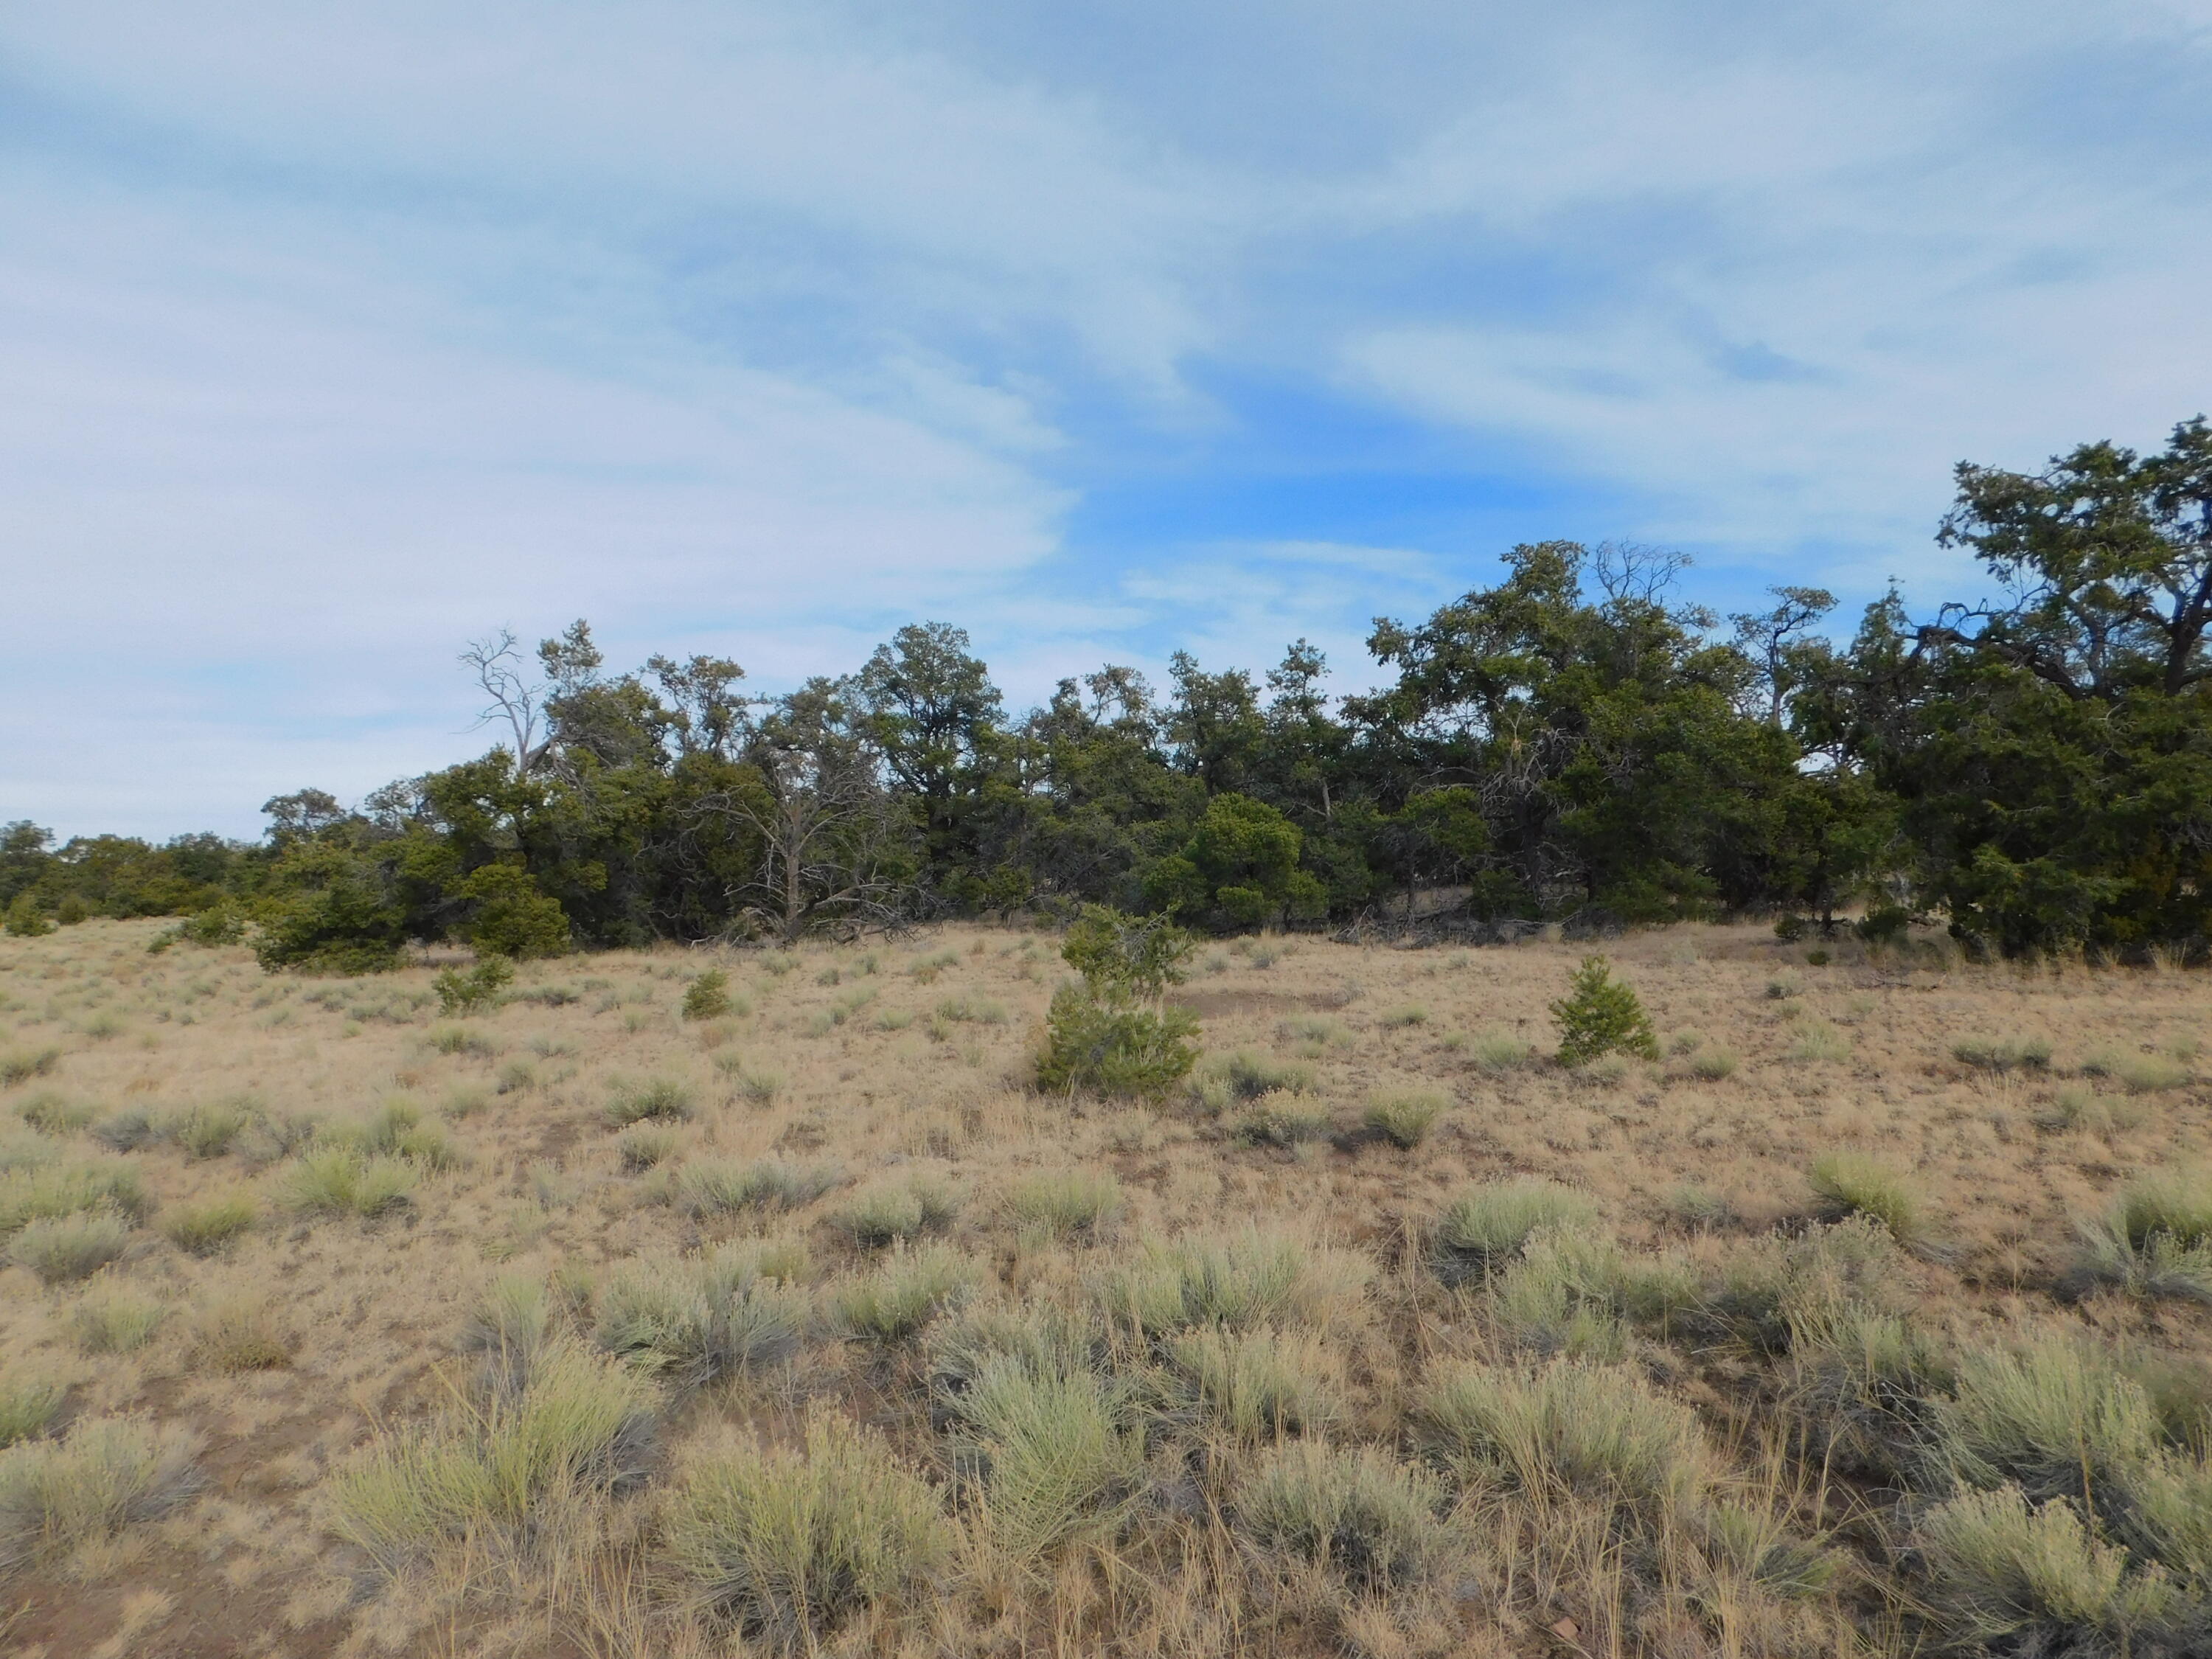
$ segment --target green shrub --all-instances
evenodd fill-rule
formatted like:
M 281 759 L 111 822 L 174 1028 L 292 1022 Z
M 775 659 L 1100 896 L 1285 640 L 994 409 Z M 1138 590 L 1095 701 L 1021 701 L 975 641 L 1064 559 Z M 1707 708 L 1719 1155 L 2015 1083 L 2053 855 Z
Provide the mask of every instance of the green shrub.
M 1086 987 L 1068 984 L 1055 993 L 1048 1014 L 1046 1044 L 1037 1066 L 1039 1088 L 1059 1094 L 1086 1090 L 1108 1097 L 1155 1099 L 1164 1097 L 1190 1072 L 1199 1054 L 1193 1041 L 1199 1030 L 1196 1017 L 1185 1009 L 1122 1006 L 1103 999 Z
M 1571 979 L 1568 995 L 1550 1006 L 1560 1034 L 1559 1062 L 1571 1068 L 1605 1054 L 1618 1053 L 1649 1060 L 1658 1059 L 1657 1039 L 1649 1018 L 1632 987 L 1613 979 L 1604 957 L 1588 957 Z
M 682 1016 L 685 1020 L 700 1021 L 723 1018 L 732 1012 L 732 1001 L 728 989 L 728 975 L 726 970 L 713 968 L 696 976 L 688 984 L 682 1002 Z
M 120 1353 L 134 1351 L 149 1340 L 163 1322 L 167 1310 L 163 1306 L 115 1287 L 89 1290 L 71 1312 L 71 1323 L 78 1345 L 89 1354 Z
M 1438 1518 L 1443 1496 L 1426 1474 L 1398 1463 L 1376 1448 L 1340 1449 L 1301 1440 L 1279 1448 L 1236 1486 L 1231 1515 L 1236 1529 L 1259 1557 L 1286 1571 L 1321 1568 L 1362 1595 L 1384 1593 L 1420 1583 L 1438 1571 L 1452 1552 L 1453 1534 Z
M 506 959 L 526 959 L 560 956 L 570 950 L 570 928 L 559 901 L 540 891 L 532 875 L 517 865 L 493 864 L 478 867 L 453 890 L 457 896 L 476 901 L 472 915 L 458 932 L 476 949 L 481 967 Z
M 671 1079 L 659 1079 L 617 1089 L 605 1109 L 605 1116 L 610 1126 L 620 1127 L 649 1120 L 681 1121 L 693 1117 L 695 1108 L 690 1090 Z
M 163 1213 L 158 1229 L 173 1245 L 191 1255 L 204 1257 L 217 1255 L 253 1226 L 258 1217 L 258 1208 L 252 1198 L 242 1193 L 199 1204 L 179 1206 Z
M 1419 1146 L 1449 1105 L 1449 1098 L 1438 1091 L 1401 1091 L 1378 1095 L 1371 1100 L 1363 1117 L 1364 1123 L 1400 1148 L 1409 1150 Z
M 1070 1170 L 1040 1173 L 1019 1178 L 1009 1187 L 1006 1200 L 1007 1211 L 1018 1226 L 1060 1239 L 1079 1239 L 1092 1243 L 1100 1238 L 1122 1208 L 1121 1184 L 1110 1170 Z
M 958 1201 L 946 1188 L 927 1179 L 910 1179 L 902 1182 L 879 1186 L 860 1194 L 832 1217 L 832 1223 L 864 1249 L 876 1249 L 949 1229 L 958 1212 Z
M 1095 1286 L 1099 1303 L 1111 1322 L 1148 1339 L 1160 1339 L 1192 1328 L 1212 1324 L 1243 1331 L 1264 1325 L 1326 1327 L 1352 1321 L 1363 1300 L 1373 1263 L 1361 1253 L 1312 1244 L 1293 1234 L 1249 1228 L 1224 1233 L 1187 1235 L 1171 1241 L 1147 1239 L 1137 1260 L 1108 1271 Z
M 190 1498 L 200 1484 L 194 1463 L 199 1443 L 196 1437 L 177 1428 L 158 1428 L 137 1420 L 111 1417 L 78 1421 L 61 1440 L 30 1441 L 0 1453 L 0 1575 L 40 1560 L 58 1559 L 85 1545 L 117 1535 L 133 1524 L 159 1518 Z
M 28 1269 L 49 1285 L 85 1279 L 119 1257 L 128 1246 L 130 1226 L 119 1215 L 109 1211 L 88 1212 L 30 1221 L 15 1233 L 8 1248 L 8 1260 Z
M 1958 1647 L 2007 1653 L 2105 1655 L 2153 1650 L 2137 1642 L 2166 1619 L 2177 1599 L 2177 1587 L 2168 1579 L 2129 1571 L 2126 1551 L 2096 1536 L 2073 1507 L 2055 1500 L 2033 1508 L 2018 1487 L 1962 1492 L 1929 1513 L 1915 1539 L 1926 1568 L 1926 1590 L 1945 1635 Z
M 1415 1412 L 1418 1433 L 1427 1451 L 1462 1483 L 1546 1498 L 1570 1497 L 1601 1504 L 1651 1522 L 1686 1514 L 1714 1480 L 1714 1458 L 1692 1411 L 1656 1395 L 1628 1369 L 1560 1361 L 1531 1373 L 1464 1364 L 1448 1371 L 1423 1391 Z
M 514 963 L 505 957 L 494 955 L 481 959 L 466 973 L 450 966 L 441 970 L 432 983 L 442 1014 L 450 1017 L 467 1016 L 496 1004 L 501 992 L 512 982 L 514 974 Z
M 143 1220 L 150 1207 L 140 1170 L 133 1162 L 117 1160 L 81 1164 L 40 1164 L 0 1170 L 0 1237 L 9 1237 L 34 1220 L 63 1218 L 83 1211 L 112 1211 L 135 1223 Z
M 761 1252 L 732 1246 L 696 1261 L 640 1262 L 617 1270 L 596 1297 L 593 1339 L 599 1348 L 686 1389 L 701 1388 L 734 1372 L 781 1363 L 795 1353 L 805 1325 L 807 1309 L 805 1296 L 764 1273 Z
M 1533 1177 L 1519 1177 L 1472 1188 L 1449 1204 L 1435 1223 L 1433 1255 L 1435 1268 L 1446 1282 L 1455 1284 L 1486 1273 L 1519 1251 L 1539 1228 L 1594 1228 L 1598 1219 L 1596 1207 L 1588 1197 L 1553 1182 Z
M 860 1610 L 932 1594 L 935 1576 L 952 1554 L 952 1540 L 934 1491 L 876 1434 L 825 1410 L 809 1416 L 803 1449 L 755 1443 L 699 1458 L 684 1469 L 667 1510 L 665 1533 L 670 1562 L 701 1606 L 750 1640 L 781 1650 L 810 1650 Z
M 1110 1097 L 1162 1098 L 1188 1074 L 1197 1058 L 1197 1020 L 1189 1011 L 1164 1006 L 1165 989 L 1183 978 L 1182 965 L 1193 941 L 1164 916 L 1133 918 L 1104 907 L 1088 905 L 1068 931 L 1062 955 L 1082 977 L 1081 984 L 1064 986 L 1055 994 L 1048 1014 L 1045 1047 L 1038 1060 L 1038 1085 L 1049 1091 L 1067 1093 L 1084 1088 Z
M 1009 1355 L 988 1364 L 957 1402 L 963 1437 L 983 1492 L 983 1510 L 992 1542 L 1003 1559 L 1027 1567 L 1077 1540 L 1110 1536 L 1126 1519 L 1142 1486 L 1143 1441 L 1123 1420 L 1125 1407 L 1111 1386 L 1090 1370 L 1041 1371 Z
M 45 1378 L 0 1378 L 0 1449 L 44 1434 L 59 1414 L 66 1390 Z
M 556 1340 L 538 1358 L 526 1387 L 513 1396 L 495 1395 L 427 1425 L 383 1434 L 330 1481 L 336 1530 L 386 1573 L 396 1572 L 426 1547 L 492 1533 L 520 1535 L 549 1503 L 574 1493 L 626 1488 L 643 1479 L 653 1431 L 653 1394 L 646 1378 Z
M 11 935 L 22 938 L 39 938 L 52 933 L 57 925 L 46 914 L 28 890 L 18 894 L 0 915 L 0 927 Z
M 837 1325 L 849 1337 L 884 1346 L 900 1345 L 914 1338 L 945 1310 L 966 1297 L 974 1288 L 974 1270 L 970 1262 L 942 1244 L 898 1253 L 871 1273 L 841 1285 L 832 1297 L 831 1310 Z
M 1855 1213 L 1867 1216 L 1882 1224 L 1898 1242 L 1909 1246 L 1924 1241 L 1928 1229 L 1925 1200 L 1907 1180 L 1864 1154 L 1838 1151 L 1819 1156 L 1808 1171 L 1807 1181 L 1815 1195 L 1825 1201 L 1830 1220 Z
M 51 1046 L 37 1049 L 18 1049 L 0 1053 L 0 1087 L 15 1086 L 40 1077 L 49 1075 L 55 1070 L 62 1056 L 59 1048 Z
M 18 1108 L 18 1113 L 27 1125 L 41 1133 L 57 1137 L 74 1133 L 88 1127 L 97 1115 L 96 1109 L 88 1104 L 70 1102 L 58 1095 L 43 1093 L 26 1101 Z
M 2014 1350 L 1987 1348 L 1967 1352 L 1959 1359 L 1954 1398 L 1937 1406 L 1943 1460 L 1964 1483 L 1984 1489 L 2014 1484 L 2036 1503 L 2055 1497 L 2103 1504 L 2157 1461 L 2160 1439 L 2160 1420 L 2143 1388 L 2120 1370 L 2117 1360 L 2081 1341 L 2051 1334 Z

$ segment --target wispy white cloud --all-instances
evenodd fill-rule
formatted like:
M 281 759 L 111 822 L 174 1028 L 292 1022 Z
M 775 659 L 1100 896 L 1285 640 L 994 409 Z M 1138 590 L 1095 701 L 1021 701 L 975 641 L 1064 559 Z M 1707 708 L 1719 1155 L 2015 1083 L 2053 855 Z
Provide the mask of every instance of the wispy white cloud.
M 924 615 L 966 623 L 1018 703 L 1107 656 L 1158 668 L 1174 645 L 1258 667 L 1304 633 L 1356 679 L 1367 618 L 1419 609 L 1486 575 L 1496 538 L 1559 532 L 1680 542 L 1741 578 L 1963 580 L 1928 544 L 1958 458 L 2022 465 L 2091 435 L 2146 443 L 2202 404 L 2212 334 L 2199 297 L 2212 236 L 2212 25 L 2206 0 L 1755 5 L 1746 0 L 1575 0 L 1522 14 L 1429 1 L 1031 5 L 1008 0 L 494 0 L 489 5 L 97 3 L 10 11 L 0 38 L 0 561 L 14 631 L 0 714 L 0 811 L 88 829 L 252 828 L 252 802 L 310 779 L 349 792 L 472 746 L 451 655 L 462 637 L 506 621 L 531 634 L 589 613 L 620 661 L 659 648 L 733 651 L 769 686 L 848 666 L 896 623 Z

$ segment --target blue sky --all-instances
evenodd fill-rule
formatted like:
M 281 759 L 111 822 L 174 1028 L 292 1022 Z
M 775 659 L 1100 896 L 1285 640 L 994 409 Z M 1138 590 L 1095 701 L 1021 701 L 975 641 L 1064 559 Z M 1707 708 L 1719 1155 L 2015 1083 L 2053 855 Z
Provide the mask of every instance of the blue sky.
M 453 653 L 501 624 L 532 639 L 586 614 L 619 665 L 659 650 L 735 654 L 762 690 L 849 666 L 906 620 L 964 624 L 1018 707 L 1100 661 L 1267 664 L 1305 635 L 1358 687 L 1369 618 L 1419 612 L 1488 579 L 1512 541 L 1554 536 L 1672 544 L 1693 554 L 1697 595 L 1727 609 L 1776 581 L 1825 581 L 1856 608 L 1894 574 L 1923 604 L 1975 585 L 1930 539 L 1961 458 L 2025 467 L 2090 436 L 2148 446 L 2212 401 L 2212 3 L 1821 4 L 995 3 L 989 0 L 273 3 L 81 0 L 0 13 L 0 812 L 76 830 L 256 832 L 264 797 L 311 783 L 348 796 L 483 746 Z

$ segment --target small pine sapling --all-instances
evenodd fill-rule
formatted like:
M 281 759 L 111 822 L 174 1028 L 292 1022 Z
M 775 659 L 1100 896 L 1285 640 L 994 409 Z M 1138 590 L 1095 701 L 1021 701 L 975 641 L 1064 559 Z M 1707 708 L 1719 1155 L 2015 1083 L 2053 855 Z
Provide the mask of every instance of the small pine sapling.
M 1562 1037 L 1557 1057 L 1561 1065 L 1572 1067 L 1614 1051 L 1654 1061 L 1659 1057 L 1658 1043 L 1650 1018 L 1632 987 L 1612 977 L 1605 957 L 1594 956 L 1586 957 L 1571 980 L 1568 995 L 1549 1007 Z

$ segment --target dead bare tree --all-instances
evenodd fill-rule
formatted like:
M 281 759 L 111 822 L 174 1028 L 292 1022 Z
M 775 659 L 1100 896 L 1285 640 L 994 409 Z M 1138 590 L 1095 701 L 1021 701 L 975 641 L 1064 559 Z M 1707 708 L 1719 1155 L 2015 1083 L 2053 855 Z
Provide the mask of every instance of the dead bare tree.
M 507 726 L 518 776 L 526 775 L 544 758 L 550 744 L 550 732 L 541 737 L 543 686 L 527 678 L 520 668 L 524 659 L 513 630 L 502 628 L 495 634 L 471 642 L 458 660 L 473 671 L 478 684 L 489 700 L 475 723 L 479 726 L 503 721 Z

